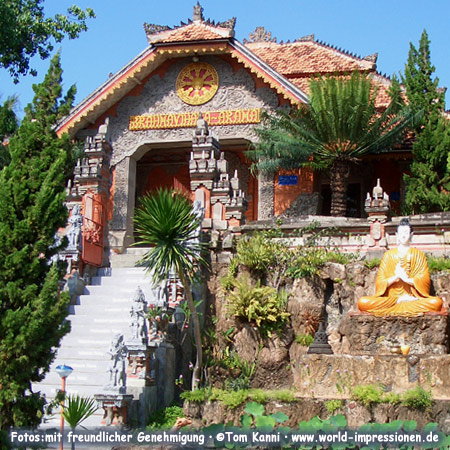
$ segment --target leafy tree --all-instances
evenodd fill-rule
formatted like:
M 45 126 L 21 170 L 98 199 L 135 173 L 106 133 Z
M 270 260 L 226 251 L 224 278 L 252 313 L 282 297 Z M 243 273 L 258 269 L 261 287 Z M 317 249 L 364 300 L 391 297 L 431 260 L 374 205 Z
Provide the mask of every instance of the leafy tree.
M 12 136 L 14 132 L 18 129 L 19 124 L 18 119 L 15 113 L 14 109 L 17 104 L 17 96 L 10 96 L 0 107 L 0 169 L 1 169 L 10 162 L 10 156 L 7 143 L 7 139 Z
M 86 30 L 86 19 L 96 16 L 90 7 L 84 11 L 75 5 L 69 8 L 66 15 L 58 14 L 53 17 L 46 17 L 42 6 L 43 0 L 9 0 L 0 2 L 0 27 L 1 31 L 0 44 L 0 67 L 7 68 L 17 83 L 19 75 L 31 74 L 36 75 L 36 70 L 30 67 L 30 58 L 37 54 L 43 59 L 48 58 L 53 50 L 53 42 L 61 42 L 66 35 L 71 39 L 78 37 L 81 32 Z
M 49 261 L 62 247 L 54 245 L 54 237 L 59 227 L 65 227 L 67 219 L 67 210 L 64 204 L 67 167 L 69 163 L 71 146 L 68 135 L 58 139 L 55 132 L 55 124 L 70 109 L 74 93 L 73 88 L 61 101 L 61 69 L 58 55 L 52 59 L 48 73 L 41 84 L 33 86 L 35 94 L 34 100 L 26 109 L 26 114 L 19 129 L 11 139 L 9 146 L 12 161 L 0 173 L 0 385 L 0 431 L 12 426 L 35 426 L 41 421 L 45 400 L 41 393 L 32 391 L 31 383 L 42 381 L 55 355 L 55 350 L 61 339 L 69 330 L 69 324 L 65 320 L 69 298 L 65 293 L 59 294 L 58 281 L 63 277 L 63 268 Z
M 192 389 L 196 388 L 201 378 L 202 354 L 200 327 L 197 311 L 193 300 L 191 284 L 195 282 L 198 265 L 206 263 L 203 254 L 204 244 L 200 242 L 199 230 L 202 222 L 193 209 L 191 202 L 182 194 L 175 191 L 161 189 L 150 195 L 142 197 L 140 207 L 136 210 L 135 217 L 136 230 L 141 242 L 151 247 L 140 262 L 152 275 L 155 285 L 169 278 L 169 271 L 174 270 L 183 285 L 193 324 L 196 349 L 196 363 L 194 367 Z
M 411 43 L 403 80 L 409 103 L 414 110 L 423 110 L 423 118 L 415 127 L 416 137 L 412 147 L 413 162 L 410 167 L 411 175 L 405 174 L 404 179 L 406 187 L 405 202 L 405 208 L 407 213 L 417 213 L 443 211 L 450 211 L 450 161 L 448 157 L 450 146 L 450 124 L 443 114 L 445 108 L 444 91 L 438 88 L 438 79 L 432 77 L 435 69 L 431 63 L 430 52 L 430 41 L 425 30 L 421 37 L 418 50 Z
M 381 112 L 376 107 L 376 90 L 367 76 L 354 72 L 349 79 L 331 77 L 327 78 L 318 78 L 311 81 L 309 102 L 307 106 L 288 113 L 281 111 L 271 117 L 266 115 L 265 126 L 257 131 L 260 141 L 248 155 L 255 161 L 254 167 L 263 172 L 274 172 L 280 169 L 291 169 L 303 166 L 329 171 L 332 196 L 331 214 L 335 216 L 344 216 L 346 212 L 347 183 L 350 163 L 360 161 L 362 156 L 368 153 L 386 150 L 401 138 L 403 132 L 412 118 L 406 111 L 399 112 L 401 101 L 398 97 L 392 98 L 391 103 L 385 111 Z M 392 95 L 399 96 L 399 90 L 393 90 Z

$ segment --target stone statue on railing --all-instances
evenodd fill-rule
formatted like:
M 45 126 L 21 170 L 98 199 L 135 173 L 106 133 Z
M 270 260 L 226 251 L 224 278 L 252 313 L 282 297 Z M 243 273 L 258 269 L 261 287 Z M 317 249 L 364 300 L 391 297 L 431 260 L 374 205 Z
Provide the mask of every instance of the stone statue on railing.
M 108 353 L 110 356 L 111 360 L 108 371 L 109 373 L 109 382 L 105 387 L 106 390 L 111 391 L 116 391 L 120 393 L 124 392 L 126 389 L 126 372 L 127 350 L 124 340 L 124 336 L 118 332 L 114 337 L 111 343 Z
M 131 331 L 131 341 L 145 344 L 148 338 L 147 317 L 147 305 L 144 293 L 139 286 L 136 291 L 133 299 L 133 303 L 130 311 L 131 321 L 130 325 Z
M 81 214 L 81 208 L 78 204 L 73 207 L 71 215 L 69 219 L 69 223 L 70 225 L 68 229 L 66 234 L 68 241 L 68 249 L 73 250 L 78 250 L 81 244 L 81 237 L 83 218 Z
M 426 257 L 420 250 L 410 247 L 410 241 L 413 234 L 413 230 L 407 219 L 402 219 L 396 233 L 398 247 L 388 251 L 383 256 L 376 279 L 376 292 L 374 296 L 361 297 L 358 301 L 358 307 L 360 311 L 370 313 L 377 316 L 417 316 L 427 312 L 438 312 L 442 310 L 443 302 L 440 298 L 430 296 L 430 277 Z

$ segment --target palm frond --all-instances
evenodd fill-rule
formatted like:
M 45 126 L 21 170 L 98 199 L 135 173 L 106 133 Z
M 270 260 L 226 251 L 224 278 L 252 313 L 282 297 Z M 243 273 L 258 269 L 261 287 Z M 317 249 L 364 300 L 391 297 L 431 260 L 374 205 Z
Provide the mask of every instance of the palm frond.
M 308 106 L 289 112 L 281 111 L 271 116 L 265 115 L 262 127 L 257 130 L 259 141 L 248 154 L 257 169 L 263 171 L 275 171 L 279 169 L 298 167 L 312 164 L 322 168 L 330 167 L 334 160 L 356 161 L 366 153 L 378 152 L 392 146 L 402 138 L 402 134 L 417 118 L 404 106 L 399 112 L 399 98 L 394 99 L 396 104 L 383 112 L 378 111 L 376 103 L 377 90 L 366 75 L 355 72 L 349 78 L 319 77 L 312 80 L 310 84 L 310 101 Z
M 78 395 L 71 395 L 66 398 L 67 404 L 64 405 L 62 414 L 65 420 L 69 425 L 73 429 L 79 425 L 86 419 L 96 412 L 98 408 L 96 402 L 93 398 L 89 398 L 81 397 Z
M 161 189 L 140 199 L 140 206 L 136 209 L 135 218 L 136 231 L 139 237 L 139 243 L 150 247 L 150 249 L 144 256 L 140 262 L 152 275 L 156 283 L 168 278 L 170 270 L 174 270 L 178 273 L 181 269 L 191 281 L 192 280 L 197 266 L 206 263 L 204 255 L 205 244 L 200 241 L 199 230 L 201 226 L 201 220 L 196 214 L 189 199 L 182 194 L 173 190 Z

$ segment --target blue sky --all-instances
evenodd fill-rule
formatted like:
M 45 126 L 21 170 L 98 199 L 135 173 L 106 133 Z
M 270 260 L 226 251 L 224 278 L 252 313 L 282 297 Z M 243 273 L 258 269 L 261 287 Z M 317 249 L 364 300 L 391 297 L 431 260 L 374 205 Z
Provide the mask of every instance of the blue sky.
M 449 35 L 450 1 L 442 0 L 378 0 L 280 0 L 276 2 L 264 0 L 201 0 L 205 17 L 217 21 L 224 21 L 236 15 L 236 36 L 241 42 L 258 26 L 262 26 L 280 41 L 292 40 L 313 33 L 317 39 L 361 56 L 379 52 L 378 70 L 389 75 L 403 71 L 408 54 L 410 41 L 417 46 L 423 29 L 427 30 L 431 43 L 431 59 L 436 69 L 435 74 L 440 80 L 440 86 L 450 86 L 450 52 Z M 145 48 L 147 43 L 143 27 L 143 22 L 173 26 L 192 17 L 192 8 L 197 0 L 142 0 L 131 2 L 120 0 L 44 0 L 45 10 L 49 15 L 64 12 L 73 2 L 83 8 L 92 7 L 97 15 L 96 19 L 89 20 L 89 30 L 75 40 L 65 40 L 55 48 L 61 51 L 65 87 L 76 84 L 78 91 L 76 102 L 80 101 L 107 80 L 109 73 L 115 73 Z M 19 85 L 14 85 L 5 69 L 0 71 L 0 88 L 1 100 L 12 94 L 17 94 L 22 108 L 33 98 L 32 84 L 41 81 L 48 67 L 48 61 L 41 61 L 37 58 L 32 62 L 39 72 L 37 79 L 30 76 L 21 79 Z M 450 108 L 450 92 L 447 92 L 447 109 Z

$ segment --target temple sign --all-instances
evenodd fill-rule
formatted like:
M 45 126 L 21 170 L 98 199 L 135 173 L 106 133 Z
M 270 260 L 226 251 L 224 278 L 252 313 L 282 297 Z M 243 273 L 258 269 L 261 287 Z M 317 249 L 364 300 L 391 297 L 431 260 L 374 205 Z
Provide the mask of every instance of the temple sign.
M 361 297 L 358 301 L 358 309 L 362 312 L 367 312 L 377 316 L 417 316 L 429 312 L 438 312 L 442 310 L 443 302 L 441 298 L 430 296 L 430 278 L 427 261 L 423 252 L 409 246 L 413 231 L 408 219 L 402 219 L 397 229 L 396 235 L 398 247 L 386 252 L 383 256 L 376 279 L 376 291 L 374 296 Z

